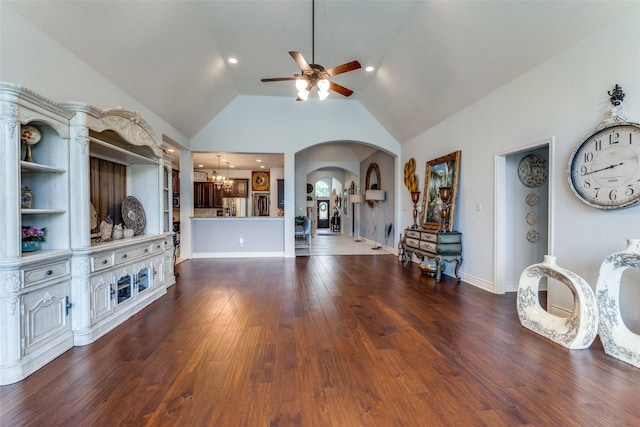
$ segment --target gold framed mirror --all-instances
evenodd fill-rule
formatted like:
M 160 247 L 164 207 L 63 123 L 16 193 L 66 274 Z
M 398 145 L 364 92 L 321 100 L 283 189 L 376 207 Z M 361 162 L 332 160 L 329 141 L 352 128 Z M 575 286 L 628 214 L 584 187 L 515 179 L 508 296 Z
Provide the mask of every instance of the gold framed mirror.
M 365 190 L 381 190 L 381 180 L 380 171 L 377 163 L 371 163 L 368 168 L 366 174 L 365 186 Z M 372 208 L 374 207 L 374 201 L 366 200 L 367 204 Z
M 453 231 L 458 187 L 458 178 L 460 165 L 461 151 L 459 150 L 449 154 L 427 162 L 426 165 L 425 180 L 423 198 L 422 221 L 422 227 L 429 229 L 438 229 L 442 231 Z

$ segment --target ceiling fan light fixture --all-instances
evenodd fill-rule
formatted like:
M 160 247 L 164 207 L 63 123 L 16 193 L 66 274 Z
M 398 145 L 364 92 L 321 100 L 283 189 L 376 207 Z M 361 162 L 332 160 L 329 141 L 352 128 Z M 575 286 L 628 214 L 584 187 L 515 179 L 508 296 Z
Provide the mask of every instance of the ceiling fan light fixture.
M 300 91 L 299 91 L 297 95 L 298 95 L 298 98 L 303 99 L 301 100 L 305 101 L 308 99 L 309 91 L 305 89 Z
M 300 92 L 305 91 L 308 85 L 308 81 L 305 79 L 301 77 L 297 79 L 296 80 L 295 85 L 297 90 Z
M 330 87 L 330 83 L 328 79 L 324 78 L 320 80 L 319 80 L 317 84 L 319 91 L 328 93 Z
M 329 94 L 329 92 L 327 91 L 323 91 L 319 90 L 318 93 L 319 100 L 321 101 L 327 98 Z

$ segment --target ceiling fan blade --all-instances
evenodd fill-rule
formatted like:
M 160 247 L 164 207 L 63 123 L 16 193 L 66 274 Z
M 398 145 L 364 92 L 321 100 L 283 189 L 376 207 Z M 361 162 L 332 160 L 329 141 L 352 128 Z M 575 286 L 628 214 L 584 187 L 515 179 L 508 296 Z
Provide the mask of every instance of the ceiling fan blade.
M 262 82 L 266 82 L 283 81 L 288 81 L 295 80 L 298 78 L 296 77 L 283 77 L 279 78 L 265 78 L 261 79 Z
M 357 61 L 351 61 L 351 62 L 336 66 L 331 68 L 325 71 L 331 76 L 334 76 L 343 73 L 347 72 L 361 68 L 361 64 Z
M 330 84 L 329 89 L 334 91 L 346 97 L 348 97 L 353 94 L 353 91 L 349 89 L 334 82 L 330 81 Z
M 311 67 L 304 58 L 302 54 L 299 52 L 293 51 L 289 51 L 289 53 L 294 60 L 298 65 L 302 71 L 312 71 Z

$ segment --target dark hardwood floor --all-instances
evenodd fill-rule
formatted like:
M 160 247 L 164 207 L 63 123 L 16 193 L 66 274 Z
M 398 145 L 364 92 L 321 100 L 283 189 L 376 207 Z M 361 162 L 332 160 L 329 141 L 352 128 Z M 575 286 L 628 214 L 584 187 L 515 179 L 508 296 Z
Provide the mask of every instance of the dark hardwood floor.
M 494 295 L 445 277 L 440 284 L 420 273 L 416 265 L 404 269 L 393 255 L 369 256 L 320 256 L 291 259 L 235 259 L 186 261 L 178 266 L 180 277 L 167 295 L 95 343 L 72 349 L 20 383 L 0 387 L 0 426 L 390 426 L 515 426 L 520 425 L 587 426 L 640 425 L 640 369 L 606 356 L 598 340 L 589 350 L 567 350 L 519 326 L 514 294 Z

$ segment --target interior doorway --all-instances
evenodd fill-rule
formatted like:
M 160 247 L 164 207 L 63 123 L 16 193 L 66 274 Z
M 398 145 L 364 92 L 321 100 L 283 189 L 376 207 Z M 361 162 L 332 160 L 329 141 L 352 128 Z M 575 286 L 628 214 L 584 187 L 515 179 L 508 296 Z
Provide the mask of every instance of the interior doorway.
M 317 228 L 320 229 L 329 228 L 329 211 L 330 213 L 329 204 L 329 200 L 318 200 L 317 203 Z
M 552 198 L 553 180 L 553 137 L 535 144 L 496 154 L 496 173 L 495 182 L 496 192 L 495 221 L 495 292 L 499 294 L 517 291 L 520 274 L 527 266 L 542 262 L 544 254 L 553 254 Z

